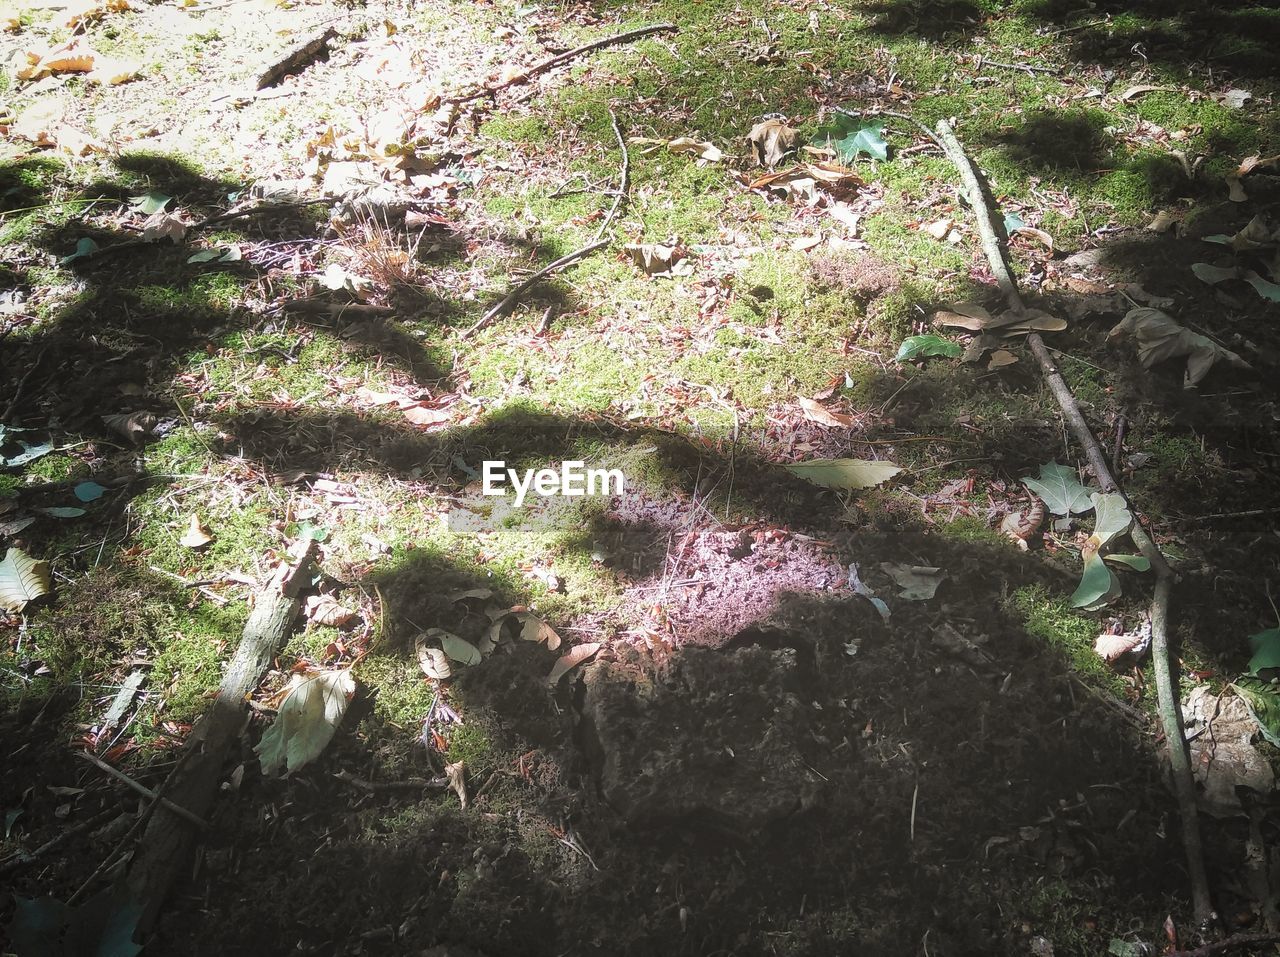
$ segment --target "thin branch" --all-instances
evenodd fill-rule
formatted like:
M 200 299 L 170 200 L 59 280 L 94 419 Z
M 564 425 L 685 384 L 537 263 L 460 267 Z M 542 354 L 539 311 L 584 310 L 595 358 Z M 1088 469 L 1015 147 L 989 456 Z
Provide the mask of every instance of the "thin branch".
M 611 124 L 621 152 L 621 165 L 618 188 L 612 205 L 592 242 L 558 259 L 535 273 L 513 289 L 498 303 L 487 311 L 478 321 L 462 333 L 462 338 L 468 338 L 485 327 L 508 310 L 522 295 L 548 275 L 574 262 L 607 245 L 610 241 L 604 235 L 627 196 L 629 185 L 629 153 L 615 113 L 610 107 Z
M 420 790 L 447 791 L 451 786 L 447 778 L 443 777 L 428 779 L 417 778 L 376 782 L 367 780 L 347 771 L 337 771 L 332 774 L 335 779 L 364 791 L 372 793 L 402 790 Z
M 525 71 L 499 84 L 483 87 L 471 93 L 443 99 L 445 104 L 462 104 L 493 95 L 512 86 L 527 82 L 539 75 L 581 55 L 609 46 L 625 43 L 651 35 L 666 32 L 676 32 L 678 28 L 674 24 L 662 23 L 636 29 L 601 39 L 553 56 L 537 63 Z
M 1195 917 L 1202 925 L 1212 919 L 1213 910 L 1201 839 L 1195 789 L 1169 655 L 1167 628 L 1170 591 L 1176 575 L 1142 525 L 1136 520 L 1129 534 L 1143 556 L 1149 560 L 1157 578 L 1150 610 L 1153 661 L 1157 679 L 1158 707 L 1167 743 L 1181 821 Z M 992 205 L 974 167 L 946 120 L 938 122 L 935 132 L 960 175 L 977 224 L 982 247 L 997 282 L 1009 306 L 1020 313 L 1025 307 L 996 233 L 991 210 Z M 1027 342 L 1057 403 L 1103 492 L 1124 494 L 1111 473 L 1104 450 L 1084 418 L 1075 399 L 1039 334 L 1032 332 Z
M 110 807 L 75 825 L 66 829 L 53 838 L 28 853 L 21 851 L 0 863 L 0 876 L 5 876 L 15 871 L 22 869 L 58 849 L 79 835 L 94 829 L 119 816 L 123 812 L 117 807 Z
M 1028 64 L 1013 64 L 987 60 L 979 55 L 976 66 L 977 70 L 981 71 L 983 67 L 987 66 L 1033 73 L 1041 73 L 1053 75 L 1059 75 L 1062 71 L 1062 67 L 1050 67 Z
M 75 755 L 93 764 L 110 776 L 120 781 L 141 795 L 163 806 L 170 811 L 202 829 L 208 829 L 208 824 L 204 819 L 181 806 L 158 794 L 89 752 L 75 751 Z
M 1280 942 L 1280 934 L 1274 933 L 1257 933 L 1253 934 L 1238 934 L 1189 950 L 1180 950 L 1167 953 L 1167 957 L 1212 957 L 1236 948 L 1253 947 Z

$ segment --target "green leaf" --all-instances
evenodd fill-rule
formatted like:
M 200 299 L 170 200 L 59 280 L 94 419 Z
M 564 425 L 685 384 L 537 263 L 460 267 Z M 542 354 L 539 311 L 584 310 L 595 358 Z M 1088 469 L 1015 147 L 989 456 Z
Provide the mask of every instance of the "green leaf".
M 1104 560 L 1097 553 L 1090 553 L 1085 556 L 1083 573 L 1080 583 L 1070 600 L 1072 607 L 1090 609 L 1100 606 L 1119 594 L 1119 584 L 1114 574 L 1106 565 Z
M 1230 685 L 1243 700 L 1265 739 L 1273 745 L 1280 747 L 1280 695 L 1275 687 L 1257 678 L 1242 677 Z
M 1132 524 L 1132 517 L 1126 505 L 1124 497 L 1118 493 L 1103 494 L 1094 493 L 1090 496 L 1095 512 L 1095 528 L 1091 538 L 1097 541 L 1096 549 L 1100 551 L 1115 537 L 1128 531 Z
M 927 334 L 908 337 L 903 341 L 895 357 L 896 361 L 903 362 L 918 358 L 934 356 L 941 356 L 951 358 L 957 358 L 964 352 L 959 344 L 938 335 Z
M 1250 636 L 1249 640 L 1252 656 L 1249 662 L 1249 674 L 1254 675 L 1265 669 L 1280 668 L 1280 628 L 1272 628 Z
M 49 563 L 35 559 L 19 548 L 9 548 L 0 566 L 0 606 L 11 612 L 18 613 L 30 602 L 48 593 L 51 587 Z
M 817 459 L 783 466 L 789 471 L 820 487 L 838 489 L 868 489 L 886 482 L 903 470 L 892 462 L 843 458 L 839 459 Z
M 1140 572 L 1146 572 L 1150 570 L 1151 566 L 1150 561 L 1146 558 L 1140 555 L 1128 554 L 1109 554 L 1104 556 L 1105 561 L 1114 563 L 1126 566 L 1135 571 Z
M 9 941 L 6 950 L 22 957 L 135 957 L 143 948 L 132 940 L 143 909 L 121 891 L 109 887 L 78 907 L 72 907 L 52 897 L 33 899 L 14 897 L 15 910 L 8 931 Z
M 1011 235 L 1019 229 L 1025 228 L 1025 223 L 1017 213 L 1006 213 L 1004 219 L 1004 227 L 1006 235 Z
M 1039 479 L 1024 478 L 1023 483 L 1038 495 L 1053 514 L 1062 516 L 1089 511 L 1093 506 L 1088 489 L 1079 483 L 1075 471 L 1060 465 L 1054 461 L 1041 466 Z
M 187 259 L 187 264 L 209 262 L 218 258 L 220 254 L 220 250 L 215 249 L 211 250 L 203 250 L 195 253 Z
M 348 669 L 332 671 L 318 671 L 307 675 L 293 674 L 288 694 L 282 703 L 276 718 L 255 748 L 260 758 L 263 774 L 273 777 L 283 766 L 289 774 L 317 758 L 331 740 L 346 711 L 350 695 L 355 691 L 355 681 Z
M 883 139 L 884 123 L 878 119 L 863 120 L 845 113 L 835 113 L 827 124 L 820 128 L 812 141 L 813 145 L 833 149 L 841 162 L 847 165 L 853 163 L 861 152 L 875 159 L 883 161 L 887 159 L 887 142 Z
M 73 491 L 76 498 L 81 501 L 87 503 L 95 500 L 99 498 L 106 492 L 106 488 L 95 482 L 89 481 L 85 481 L 76 485 Z
M 324 542 L 329 538 L 330 532 L 326 527 L 318 526 L 313 526 L 310 522 L 299 522 L 297 534 L 299 539 L 310 539 L 316 542 Z
M 79 258 L 88 256 L 98 250 L 98 245 L 92 238 L 84 237 L 77 241 L 75 252 L 60 259 L 60 264 L 66 265 Z
M 1260 296 L 1272 302 L 1280 302 L 1280 286 L 1262 278 L 1252 271 L 1244 277 L 1246 282 L 1250 284 Z
M 33 430 L 9 427 L 0 424 L 0 465 L 14 469 L 56 450 L 51 442 L 32 443 L 17 434 Z
M 63 519 L 77 518 L 85 515 L 86 511 L 82 508 L 67 506 L 54 506 L 33 509 L 34 510 L 51 517 Z
M 130 201 L 134 210 L 149 216 L 162 211 L 172 199 L 172 197 L 154 190 L 140 196 L 131 197 Z
M 481 663 L 482 655 L 477 648 L 465 640 L 448 632 L 441 635 L 442 648 L 450 658 L 464 665 L 473 666 Z
M 1239 276 L 1239 270 L 1235 268 L 1216 267 L 1206 263 L 1196 263 L 1191 266 L 1192 273 L 1206 283 L 1213 285 Z

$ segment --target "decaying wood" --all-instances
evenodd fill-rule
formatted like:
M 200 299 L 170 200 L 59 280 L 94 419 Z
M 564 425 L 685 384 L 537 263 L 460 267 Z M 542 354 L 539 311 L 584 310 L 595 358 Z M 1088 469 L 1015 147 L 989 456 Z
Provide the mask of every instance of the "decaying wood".
M 241 643 L 227 669 L 211 706 L 186 740 L 186 751 L 165 791 L 172 802 L 207 820 L 222 777 L 224 761 L 243 730 L 248 716 L 245 702 L 286 640 L 299 609 L 299 590 L 310 578 L 316 543 L 308 541 L 305 552 L 291 564 L 283 562 L 260 593 L 244 627 Z M 149 933 L 169 892 L 189 867 L 189 857 L 198 831 L 191 823 L 160 804 L 147 827 L 125 880 L 131 898 L 143 907 L 137 933 Z
M 1214 917 L 1202 845 L 1194 781 L 1183 726 L 1180 703 L 1171 671 L 1167 633 L 1170 590 L 1177 576 L 1136 517 L 1130 535 L 1142 555 L 1149 561 L 1157 578 L 1150 610 L 1152 634 L 1151 646 L 1158 693 L 1158 708 L 1166 739 L 1181 822 L 1195 918 L 1203 927 Z M 959 172 L 967 199 L 974 213 L 982 246 L 995 279 L 1010 308 L 1020 312 L 1025 308 L 1019 289 L 1008 267 L 991 212 L 992 205 L 974 167 L 946 120 L 937 123 L 936 137 Z M 1029 346 L 1040 367 L 1045 380 L 1103 493 L 1124 494 L 1111 472 L 1106 455 L 1038 332 L 1028 335 Z
M 331 27 L 319 34 L 310 38 L 300 45 L 295 47 L 260 73 L 256 82 L 256 90 L 262 90 L 277 83 L 286 76 L 300 71 L 327 51 L 329 42 L 337 36 L 337 31 Z
M 443 103 L 454 104 L 462 104 L 495 94 L 512 86 L 526 82 L 547 71 L 563 64 L 581 55 L 609 46 L 625 43 L 651 35 L 666 32 L 675 32 L 679 29 L 673 24 L 663 23 L 639 28 L 585 44 L 543 60 L 504 82 L 485 86 L 473 92 L 445 99 Z

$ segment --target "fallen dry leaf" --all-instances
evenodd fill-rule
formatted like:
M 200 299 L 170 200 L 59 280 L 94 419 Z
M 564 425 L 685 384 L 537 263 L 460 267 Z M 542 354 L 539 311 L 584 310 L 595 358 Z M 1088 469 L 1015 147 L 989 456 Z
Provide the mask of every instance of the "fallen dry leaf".
M 202 524 L 198 515 L 192 514 L 186 531 L 178 542 L 185 547 L 193 549 L 198 549 L 210 544 L 214 539 L 214 535 Z
M 988 369 L 993 370 L 1014 364 L 1019 361 L 1016 355 L 1006 350 L 1001 349 L 992 352 L 988 364 Z
M 1224 360 L 1238 368 L 1249 368 L 1248 363 L 1235 353 L 1184 327 L 1162 311 L 1148 307 L 1136 307 L 1128 312 L 1122 321 L 1110 330 L 1108 340 L 1123 334 L 1132 335 L 1137 343 L 1139 360 L 1144 369 L 1172 358 L 1187 356 L 1187 364 L 1184 380 L 1184 388 L 1192 388 L 1200 382 L 1218 360 Z
M 568 672 L 597 653 L 602 646 L 601 642 L 592 642 L 578 645 L 557 660 L 547 678 L 548 684 L 555 685 Z
M 693 155 L 708 162 L 720 162 L 724 160 L 724 153 L 712 143 L 704 141 L 698 141 L 688 137 L 680 137 L 667 142 L 667 146 L 670 151 L 679 154 Z
M 442 425 L 450 420 L 450 414 L 437 409 L 433 409 L 420 405 L 415 405 L 403 409 L 402 413 L 406 420 L 415 425 L 428 429 Z
M 798 132 L 779 119 L 769 119 L 756 124 L 748 133 L 748 143 L 758 164 L 771 168 L 796 149 L 799 143 L 800 137 Z
M 308 597 L 304 604 L 304 611 L 308 619 L 322 625 L 339 627 L 350 622 L 357 616 L 357 612 L 342 605 L 330 595 L 314 595 Z
M 466 785 L 466 769 L 463 761 L 452 763 L 447 763 L 445 769 L 448 781 L 459 798 L 462 809 L 466 809 L 468 805 L 468 797 Z
M 806 419 L 825 426 L 842 427 L 849 427 L 853 425 L 855 420 L 853 416 L 846 414 L 832 412 L 812 399 L 801 397 L 797 400 Z
M 691 275 L 693 271 L 693 263 L 686 248 L 679 245 L 641 244 L 627 244 L 624 249 L 633 261 L 648 275 L 654 277 L 670 277 Z
M 528 641 L 545 642 L 548 649 L 554 651 L 560 647 L 561 639 L 558 633 L 548 624 L 532 612 L 523 611 L 516 613 L 515 617 L 522 622 L 521 638 Z

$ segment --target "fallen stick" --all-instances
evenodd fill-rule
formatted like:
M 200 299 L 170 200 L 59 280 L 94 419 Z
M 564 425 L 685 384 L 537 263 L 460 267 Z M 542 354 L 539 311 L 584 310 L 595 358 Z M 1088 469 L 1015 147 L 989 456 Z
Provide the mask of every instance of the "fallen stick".
M 1051 67 L 1029 64 L 1014 64 L 988 60 L 979 55 L 976 65 L 976 70 L 981 71 L 983 67 L 987 66 L 1031 73 L 1041 73 L 1055 75 L 1062 73 L 1062 67 Z
M 1129 535 L 1157 575 L 1150 613 L 1152 636 L 1151 646 L 1157 686 L 1158 709 L 1166 739 L 1181 822 L 1195 919 L 1203 928 L 1214 916 L 1205 864 L 1197 810 L 1195 786 L 1169 657 L 1167 628 L 1169 595 L 1176 575 L 1139 521 L 1135 520 Z M 1025 307 L 1014 277 L 1010 272 L 992 219 L 991 206 L 977 173 L 948 123 L 944 120 L 937 123 L 936 134 L 961 177 L 968 201 L 974 213 L 983 250 L 997 282 L 1010 308 L 1021 313 Z M 1104 493 L 1125 494 L 1112 475 L 1104 451 L 1085 420 L 1074 397 L 1038 332 L 1029 333 L 1027 342 L 1070 429 L 1082 449 L 1094 475 Z
M 1209 943 L 1190 950 L 1179 950 L 1166 953 L 1166 957 L 1213 957 L 1233 949 L 1258 946 L 1280 942 L 1280 934 L 1272 933 L 1256 933 L 1252 934 L 1236 934 L 1219 941 Z
M 158 794 L 89 752 L 79 751 L 73 753 L 78 757 L 91 763 L 112 777 L 153 802 L 157 803 L 201 829 L 207 829 L 208 825 L 206 820 L 178 804 Z
M 462 333 L 462 338 L 468 338 L 505 313 L 524 293 L 553 272 L 578 260 L 607 245 L 611 241 L 604 237 L 604 233 L 616 215 L 622 202 L 627 196 L 629 185 L 629 154 L 616 116 L 611 107 L 610 112 L 611 124 L 621 152 L 621 166 L 618 189 L 614 192 L 614 201 L 592 242 L 556 260 L 532 275 L 513 289 L 498 303 L 486 312 L 483 317 Z
M 673 24 L 663 23 L 636 29 L 591 42 L 543 60 L 523 72 L 500 83 L 490 86 L 483 86 L 479 89 L 470 93 L 444 99 L 445 104 L 462 104 L 493 95 L 514 85 L 525 83 L 541 74 L 581 55 L 609 46 L 625 43 L 651 35 L 666 32 L 675 32 L 678 28 Z
M 452 787 L 447 777 L 427 779 L 417 778 L 376 782 L 365 779 L 346 771 L 339 771 L 332 774 L 335 779 L 364 791 L 372 793 L 401 790 L 423 790 L 444 791 Z
M 245 703 L 288 635 L 299 608 L 299 591 L 309 581 L 315 553 L 315 541 L 308 541 L 305 550 L 293 563 L 283 562 L 260 592 L 243 630 L 242 640 L 226 670 L 213 703 L 187 738 L 186 749 L 165 787 L 173 802 L 206 819 L 218 790 L 225 759 L 238 739 L 249 717 Z M 165 804 L 159 802 L 144 833 L 124 881 L 131 899 L 143 908 L 136 933 L 140 936 L 150 932 L 170 891 L 189 868 L 189 858 L 197 832 L 189 820 L 172 812 Z
M 123 812 L 117 807 L 111 807 L 103 810 L 89 818 L 63 831 L 53 838 L 28 853 L 21 851 L 0 863 L 0 876 L 5 876 L 32 864 L 66 844 L 76 837 L 120 816 Z

